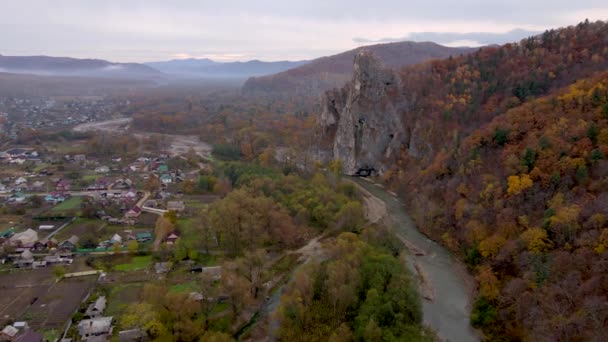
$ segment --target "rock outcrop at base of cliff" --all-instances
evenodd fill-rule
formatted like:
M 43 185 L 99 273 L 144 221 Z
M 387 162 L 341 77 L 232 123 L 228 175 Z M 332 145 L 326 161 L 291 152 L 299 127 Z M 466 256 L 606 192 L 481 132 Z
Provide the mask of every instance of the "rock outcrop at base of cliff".
M 400 114 L 407 103 L 400 92 L 400 80 L 391 69 L 385 68 L 370 52 L 364 51 L 355 56 L 353 79 L 342 88 L 327 91 L 322 99 L 322 111 L 318 121 L 321 132 L 321 143 L 325 142 L 332 151 L 331 155 L 333 159 L 341 160 L 344 174 L 354 175 L 360 170 L 366 170 L 373 169 L 381 173 L 387 168 L 398 154 L 406 139 L 404 126 Z

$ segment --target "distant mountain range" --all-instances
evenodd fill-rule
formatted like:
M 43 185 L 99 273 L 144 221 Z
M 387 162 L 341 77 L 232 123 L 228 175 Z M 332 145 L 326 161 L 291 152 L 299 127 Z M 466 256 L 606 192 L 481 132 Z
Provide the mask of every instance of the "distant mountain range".
M 65 57 L 35 56 L 0 56 L 0 73 L 23 74 L 42 76 L 101 78 L 153 81 L 157 83 L 164 83 L 175 79 L 206 80 L 217 80 L 221 79 L 243 81 L 247 80 L 243 88 L 244 93 L 253 94 L 280 93 L 306 95 L 316 95 L 325 90 L 341 86 L 350 78 L 353 59 L 356 54 L 363 49 L 369 50 L 381 60 L 386 66 L 395 68 L 432 59 L 438 59 L 471 51 L 471 48 L 451 48 L 432 43 L 399 42 L 366 46 L 331 56 L 319 58 L 311 61 L 285 61 L 267 62 L 256 60 L 244 62 L 219 62 L 208 59 L 182 59 L 144 63 L 115 63 L 98 59 L 81 59 Z
M 279 94 L 313 96 L 320 95 L 323 91 L 342 86 L 352 77 L 352 68 L 354 57 L 364 49 L 372 52 L 386 67 L 395 68 L 418 63 L 433 59 L 441 59 L 466 53 L 476 50 L 468 47 L 456 48 L 447 47 L 431 42 L 398 42 L 394 43 L 380 44 L 362 47 L 331 56 L 318 58 L 304 65 L 275 74 L 261 77 L 253 77 L 247 80 L 243 88 L 243 94 Z
M 114 63 L 103 60 L 95 59 L 80 59 L 65 57 L 33 56 L 6 56 L 0 55 L 0 72 L 4 72 L 18 74 L 27 74 L 49 76 L 75 76 L 84 77 L 138 79 L 145 80 L 161 80 L 165 78 L 165 75 L 155 69 L 145 65 L 136 63 Z
M 159 62 L 154 62 L 144 63 L 148 66 L 167 74 L 187 78 L 223 78 L 246 79 L 250 77 L 268 75 L 280 72 L 304 65 L 310 61 L 286 61 L 266 62 L 257 60 L 253 60 L 245 62 L 217 62 L 206 58 L 204 59 L 182 59 Z

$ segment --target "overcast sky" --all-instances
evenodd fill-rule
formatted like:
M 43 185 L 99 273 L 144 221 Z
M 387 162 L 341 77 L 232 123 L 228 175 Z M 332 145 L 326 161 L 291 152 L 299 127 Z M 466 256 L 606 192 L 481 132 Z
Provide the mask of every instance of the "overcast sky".
M 290 60 L 309 59 L 332 54 L 370 43 L 412 39 L 419 40 L 433 40 L 448 45 L 476 45 L 516 40 L 533 32 L 575 24 L 587 18 L 591 20 L 608 20 L 608 1 L 585 0 L 515 0 L 503 1 L 481 0 L 431 0 L 419 1 L 397 0 L 351 0 L 347 1 L 313 0 L 298 1 L 286 0 L 214 0 L 166 0 L 110 0 L 96 1 L 74 0 L 2 0 L 0 4 L 0 55 L 43 55 L 100 58 L 120 62 L 139 62 L 191 57 L 201 58 L 206 57 L 223 61 L 256 59 L 269 60 Z

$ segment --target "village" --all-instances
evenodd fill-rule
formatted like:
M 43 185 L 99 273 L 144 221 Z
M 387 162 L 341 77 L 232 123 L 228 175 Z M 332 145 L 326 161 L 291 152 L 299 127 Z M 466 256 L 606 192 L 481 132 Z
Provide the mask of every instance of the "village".
M 193 239 L 191 225 L 201 208 L 217 199 L 217 195 L 194 193 L 193 188 L 199 181 L 202 164 L 192 165 L 184 162 L 184 158 L 161 153 L 130 158 L 119 156 L 96 158 L 82 154 L 62 155 L 55 153 L 46 154 L 33 147 L 19 146 L 0 152 L 0 240 L 0 340 L 17 341 L 73 340 L 106 341 L 113 337 L 123 341 L 141 341 L 145 334 L 137 330 L 114 331 L 117 320 L 130 300 L 135 301 L 143 285 L 150 280 L 165 279 L 176 292 L 187 291 L 193 300 L 204 300 L 194 285 L 202 275 L 219 281 L 221 268 L 213 258 L 197 261 L 173 262 L 171 252 L 181 239 Z M 155 223 L 162 216 L 173 217 L 178 229 L 159 240 L 155 233 Z M 227 307 L 224 295 L 215 298 L 218 315 Z

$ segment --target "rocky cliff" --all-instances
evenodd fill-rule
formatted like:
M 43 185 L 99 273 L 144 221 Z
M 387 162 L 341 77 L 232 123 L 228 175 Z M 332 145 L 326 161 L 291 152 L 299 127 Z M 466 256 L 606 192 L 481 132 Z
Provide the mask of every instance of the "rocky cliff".
M 408 103 L 400 92 L 400 82 L 396 74 L 390 69 L 385 67 L 369 51 L 363 51 L 355 56 L 353 78 L 343 88 L 327 91 L 322 99 L 322 111 L 318 120 L 321 136 L 321 142 L 327 142 L 327 149 L 331 149 L 331 159 L 341 159 L 344 173 L 352 175 L 361 170 L 373 169 L 379 172 L 385 171 L 397 155 L 406 141 L 406 133 L 401 118 L 401 114 Z

